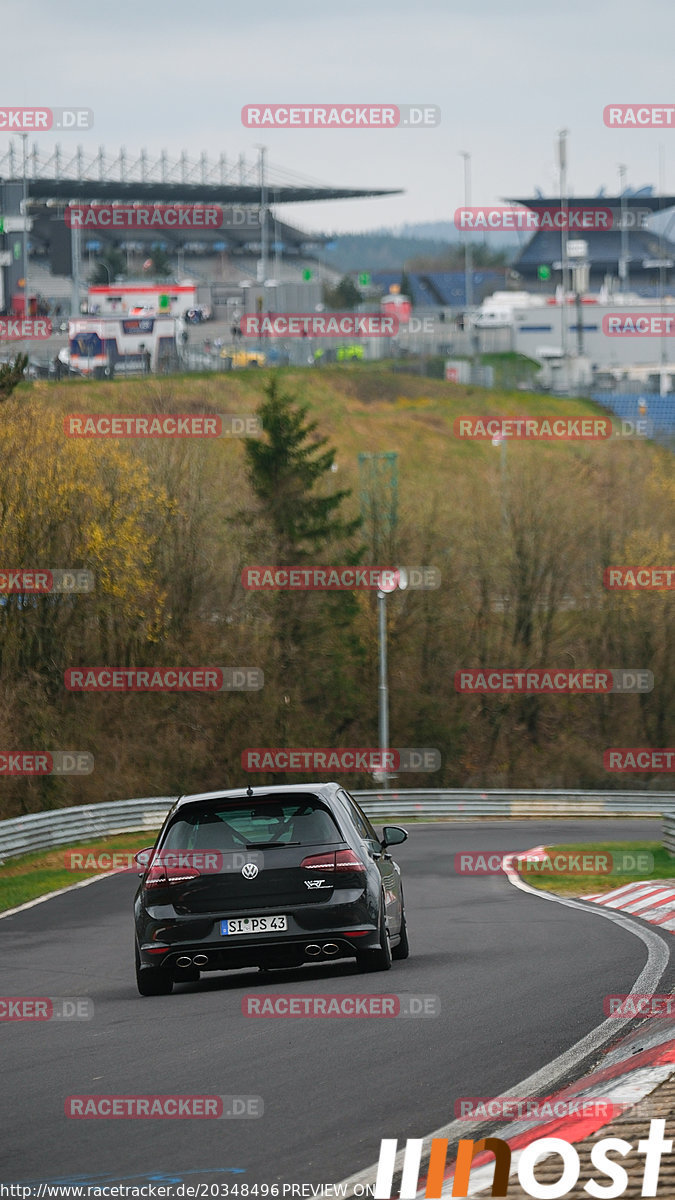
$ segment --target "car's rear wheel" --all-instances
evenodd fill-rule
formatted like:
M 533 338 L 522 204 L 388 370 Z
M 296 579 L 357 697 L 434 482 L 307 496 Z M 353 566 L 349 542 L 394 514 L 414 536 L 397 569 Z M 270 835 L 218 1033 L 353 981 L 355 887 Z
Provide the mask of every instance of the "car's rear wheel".
M 392 958 L 395 960 L 402 960 L 408 958 L 410 952 L 407 931 L 407 927 L 404 909 L 401 916 L 400 941 L 392 950 Z
M 172 994 L 173 986 L 173 979 L 169 972 L 161 968 L 153 968 L 141 967 L 139 954 L 136 946 L 135 955 L 135 963 L 137 987 L 141 996 L 155 996 Z
M 360 972 L 367 973 L 389 970 L 392 965 L 392 952 L 386 924 L 386 918 L 384 897 L 383 896 L 381 902 L 380 929 L 380 941 L 377 949 L 365 951 L 357 955 L 357 966 Z

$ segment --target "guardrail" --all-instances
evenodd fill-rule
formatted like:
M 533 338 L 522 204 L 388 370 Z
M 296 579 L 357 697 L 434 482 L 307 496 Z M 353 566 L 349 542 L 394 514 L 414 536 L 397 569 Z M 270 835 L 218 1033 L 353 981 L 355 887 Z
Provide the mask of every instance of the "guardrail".
M 675 813 L 664 811 L 663 815 L 662 826 L 663 835 L 662 839 L 663 845 L 670 855 L 675 857 Z
M 468 820 L 492 818 L 527 820 L 545 818 L 624 817 L 664 817 L 664 844 L 675 856 L 675 792 L 619 792 L 516 790 L 421 789 L 399 790 L 376 790 L 353 792 L 370 818 L 377 820 L 414 818 Z M 0 822 L 0 861 L 61 845 L 129 832 L 153 831 L 158 829 L 176 797 L 151 797 L 46 811 Z

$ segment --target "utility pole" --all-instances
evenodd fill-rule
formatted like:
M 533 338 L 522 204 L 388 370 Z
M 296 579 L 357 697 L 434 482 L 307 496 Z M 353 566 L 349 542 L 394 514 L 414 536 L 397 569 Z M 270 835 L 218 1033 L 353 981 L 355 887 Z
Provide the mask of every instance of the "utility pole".
M 375 453 L 361 452 L 358 457 L 359 470 L 361 481 L 361 511 L 364 522 L 372 530 L 372 547 L 376 565 L 387 565 L 378 561 L 381 555 L 389 554 L 397 518 L 397 491 L 398 487 L 397 452 L 385 452 Z M 388 592 L 408 585 L 401 571 L 394 581 L 383 582 L 377 592 L 378 622 L 378 720 L 379 750 L 383 752 L 389 750 L 389 709 L 388 698 L 386 598 Z M 384 766 L 379 774 L 386 788 L 391 774 Z
M 565 386 L 567 390 L 569 384 L 567 333 L 567 314 L 566 305 L 569 282 L 567 235 L 567 161 L 566 140 L 568 131 L 564 129 L 559 131 L 558 152 L 560 183 L 561 239 L 561 284 L 562 292 L 561 315 L 561 345 Z
M 261 199 L 260 209 L 261 231 L 261 258 L 259 268 L 261 275 L 260 281 L 263 285 L 268 274 L 268 252 L 267 229 L 267 194 L 265 164 L 266 147 L 259 145 L 259 180 Z
M 473 273 L 472 246 L 468 234 L 465 244 L 465 319 L 468 323 L 471 363 L 471 381 L 475 382 L 477 359 L 477 351 L 478 333 L 472 321 L 473 295 Z M 464 158 L 464 204 L 466 209 L 471 206 L 471 156 L 469 152 L 460 152 L 460 156 Z
M 622 293 L 628 291 L 629 274 L 628 263 L 629 259 L 628 250 L 628 231 L 626 221 L 626 165 L 620 164 L 618 168 L 620 179 L 620 194 L 621 228 L 620 234 L 621 244 L 619 267 L 620 290 Z
M 29 318 L 28 256 L 28 200 L 27 177 L 27 134 L 22 132 L 23 148 L 23 164 L 22 169 L 23 185 L 22 189 L 23 227 L 23 239 L 22 243 L 23 255 L 24 301 L 24 318 Z

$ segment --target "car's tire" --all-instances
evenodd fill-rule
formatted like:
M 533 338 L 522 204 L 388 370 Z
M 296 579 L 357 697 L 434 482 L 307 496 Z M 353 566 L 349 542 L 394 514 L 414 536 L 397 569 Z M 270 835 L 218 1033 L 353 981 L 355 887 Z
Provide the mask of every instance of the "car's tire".
M 390 970 L 392 965 L 392 952 L 386 925 L 386 918 L 384 897 L 382 897 L 381 904 L 380 927 L 380 943 L 377 949 L 364 951 L 357 955 L 357 968 L 362 973 L 369 973 Z
M 136 947 L 135 956 L 136 982 L 139 994 L 145 997 L 149 996 L 170 995 L 173 989 L 173 978 L 169 972 L 161 968 L 141 968 L 138 951 Z
M 400 939 L 399 943 L 392 949 L 392 958 L 395 960 L 403 960 L 408 958 L 410 953 L 405 914 L 405 910 L 403 908 L 401 918 Z

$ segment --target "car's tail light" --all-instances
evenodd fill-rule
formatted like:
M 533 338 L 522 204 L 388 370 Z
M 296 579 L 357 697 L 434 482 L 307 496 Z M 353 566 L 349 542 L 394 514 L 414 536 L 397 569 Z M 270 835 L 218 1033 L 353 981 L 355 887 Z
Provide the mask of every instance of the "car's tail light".
M 365 865 L 351 849 L 334 852 L 327 852 L 307 857 L 301 862 L 301 868 L 306 870 L 328 872 L 354 872 L 358 871 L 365 872 Z
M 321 854 L 309 856 L 303 859 L 301 863 L 301 868 L 306 870 L 332 872 L 335 870 L 335 852 L 326 852 Z
M 366 872 L 365 865 L 352 849 L 338 851 L 336 854 L 336 860 L 335 869 L 339 872 Z
M 163 888 L 176 884 L 190 882 L 200 877 L 200 872 L 193 868 L 183 868 L 166 866 L 160 862 L 155 862 L 150 868 L 145 878 L 144 887 L 149 890 Z

